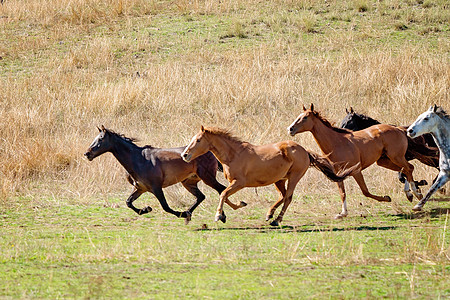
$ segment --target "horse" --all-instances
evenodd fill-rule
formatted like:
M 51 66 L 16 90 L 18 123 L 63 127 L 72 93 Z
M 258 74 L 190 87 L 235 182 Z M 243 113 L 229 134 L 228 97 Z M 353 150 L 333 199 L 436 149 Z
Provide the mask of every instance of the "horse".
M 407 130 L 407 135 L 412 138 L 428 133 L 432 135 L 440 151 L 439 166 L 440 171 L 438 176 L 432 185 L 424 198 L 419 201 L 419 203 L 414 206 L 413 211 L 420 211 L 433 194 L 447 182 L 450 180 L 450 116 L 440 107 L 435 105 L 430 107 L 427 111 L 421 114 Z
M 425 164 L 439 170 L 439 150 L 436 145 L 431 134 L 425 134 L 421 136 L 413 139 L 408 136 L 408 148 L 405 156 L 408 161 L 416 159 Z M 355 131 L 365 129 L 371 126 L 381 124 L 379 121 L 363 114 L 355 112 L 351 106 L 349 110 L 345 109 L 347 114 L 341 122 L 339 127 Z M 400 172 L 398 174 L 399 180 L 403 183 L 407 182 L 404 174 Z M 418 186 L 422 186 L 428 183 L 424 180 L 415 183 Z M 401 128 L 406 130 L 409 126 L 401 126 Z M 436 180 L 437 176 L 433 181 L 434 182 Z
M 152 211 L 150 206 L 140 209 L 136 208 L 132 203 L 145 192 L 150 192 L 158 199 L 163 209 L 167 212 L 181 218 L 185 218 L 186 225 L 191 219 L 192 213 L 199 204 L 205 199 L 205 195 L 198 189 L 197 183 L 201 180 L 207 185 L 213 188 L 220 194 L 226 188 L 216 180 L 216 172 L 218 168 L 218 163 L 213 154 L 208 152 L 189 163 L 184 162 L 180 157 L 181 152 L 186 147 L 170 148 L 158 148 L 150 146 L 139 147 L 135 143 L 135 139 L 126 137 L 102 126 L 100 127 L 98 136 L 94 140 L 84 155 L 90 161 L 104 153 L 109 152 L 117 159 L 127 172 L 127 178 L 129 182 L 135 188 L 126 201 L 127 206 L 139 215 L 143 215 Z M 168 205 L 162 189 L 180 182 L 192 195 L 196 196 L 196 201 L 187 211 L 181 212 L 172 210 Z
M 281 197 L 271 206 L 266 215 L 266 221 L 270 221 L 279 205 L 284 204 L 277 218 L 269 224 L 273 226 L 278 226 L 282 220 L 285 212 L 292 200 L 293 193 L 297 184 L 311 165 L 315 167 L 333 181 L 341 181 L 354 170 L 350 170 L 339 175 L 335 174 L 331 165 L 326 159 L 307 151 L 300 145 L 292 141 L 285 141 L 272 144 L 260 145 L 252 145 L 233 136 L 229 131 L 218 128 L 202 126 L 200 132 L 195 135 L 180 156 L 187 162 L 189 162 L 210 150 L 223 166 L 224 175 L 230 184 L 220 195 L 220 199 L 214 221 L 222 220 L 223 216 L 223 205 L 231 195 L 246 187 L 256 187 L 274 184 Z
M 390 202 L 391 198 L 388 196 L 381 197 L 370 193 L 366 185 L 361 171 L 365 169 L 376 162 L 380 166 L 396 171 L 401 171 L 406 175 L 408 184 L 405 187 L 405 192 L 409 200 L 410 196 L 409 184 L 414 194 L 418 198 L 422 198 L 420 191 L 415 185 L 412 174 L 414 167 L 405 159 L 405 155 L 408 145 L 407 137 L 404 131 L 394 126 L 383 124 L 376 125 L 363 130 L 353 132 L 349 130 L 335 127 L 318 112 L 314 110 L 314 106 L 312 103 L 308 110 L 303 105 L 303 111 L 288 128 L 289 135 L 294 136 L 299 133 L 308 131 L 311 132 L 322 151 L 332 163 L 339 165 L 345 162 L 351 166 L 359 163 L 360 167 L 351 174 L 359 186 L 364 196 L 374 199 L 381 202 Z M 342 202 L 342 211 L 336 216 L 337 220 L 348 215 L 344 182 L 337 182 Z

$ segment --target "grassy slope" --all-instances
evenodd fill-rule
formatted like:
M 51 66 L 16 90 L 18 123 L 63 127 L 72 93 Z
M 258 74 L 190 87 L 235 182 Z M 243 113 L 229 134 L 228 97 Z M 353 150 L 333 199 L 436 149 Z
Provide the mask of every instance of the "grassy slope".
M 94 126 L 104 123 L 119 131 L 159 146 L 184 144 L 201 123 L 219 124 L 256 143 L 287 139 L 283 129 L 292 121 L 302 103 L 314 102 L 335 122 L 342 116 L 344 108 L 351 105 L 387 122 L 408 123 L 430 103 L 448 105 L 449 47 L 448 6 L 445 1 L 222 1 L 220 6 L 213 2 L 127 1 L 8 1 L 0 9 L 0 127 L 3 144 L 0 144 L 1 171 L 0 296 L 19 298 L 77 298 L 128 297 L 161 298 L 187 296 L 194 298 L 285 298 L 290 297 L 333 298 L 377 297 L 422 298 L 449 297 L 449 238 L 447 223 L 448 202 L 430 202 L 423 215 L 412 215 L 393 174 L 373 168 L 366 172 L 369 187 L 374 191 L 395 196 L 392 204 L 379 204 L 360 198 L 349 184 L 351 217 L 341 222 L 331 220 L 340 207 L 334 185 L 322 182 L 317 173 L 309 172 L 298 186 L 295 202 L 286 214 L 283 228 L 269 229 L 262 220 L 266 209 L 275 197 L 273 188 L 243 191 L 234 200 L 243 199 L 251 204 L 239 212 L 230 212 L 227 225 L 212 223 L 216 195 L 208 194 L 209 201 L 200 207 L 189 227 L 162 212 L 154 199 L 145 197 L 137 205 L 150 202 L 155 209 L 150 216 L 137 217 L 122 203 L 128 187 L 120 175 L 122 171 L 109 155 L 90 163 L 82 162 L 80 155 L 93 137 Z M 183 190 L 171 188 L 167 197 L 174 207 L 185 207 L 193 200 Z M 295 138 L 311 150 L 315 142 L 308 137 Z M 435 174 L 419 166 L 419 175 L 430 180 Z M 204 223 L 209 229 L 200 231 Z

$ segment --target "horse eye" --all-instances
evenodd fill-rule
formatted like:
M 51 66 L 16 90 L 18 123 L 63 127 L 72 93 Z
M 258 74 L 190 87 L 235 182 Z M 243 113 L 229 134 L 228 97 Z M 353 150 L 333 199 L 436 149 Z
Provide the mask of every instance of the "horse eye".
M 197 139 L 196 142 L 199 143 L 200 141 L 200 139 Z
M 425 116 L 424 121 L 428 121 L 429 119 L 430 118 L 426 117 Z

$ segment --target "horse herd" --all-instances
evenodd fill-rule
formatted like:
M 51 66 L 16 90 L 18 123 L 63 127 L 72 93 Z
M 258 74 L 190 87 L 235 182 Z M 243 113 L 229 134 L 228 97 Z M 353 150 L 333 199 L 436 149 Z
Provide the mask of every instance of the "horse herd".
M 365 183 L 362 170 L 375 163 L 383 167 L 399 172 L 399 178 L 404 184 L 404 191 L 408 200 L 412 201 L 414 196 L 420 200 L 412 209 L 419 212 L 434 192 L 443 186 L 450 179 L 450 117 L 442 108 L 435 105 L 419 116 L 410 127 L 399 127 L 380 123 L 375 120 L 350 110 L 341 124 L 341 128 L 335 127 L 317 111 L 312 103 L 309 109 L 303 107 L 303 111 L 287 129 L 291 137 L 302 132 L 311 132 L 322 152 L 322 156 L 308 151 L 296 142 L 286 141 L 264 145 L 253 145 L 233 136 L 229 131 L 212 127 L 202 127 L 186 147 L 170 148 L 156 148 L 148 145 L 143 147 L 137 146 L 132 139 L 101 126 L 99 133 L 84 155 L 90 160 L 106 152 L 111 152 L 127 172 L 127 179 L 135 188 L 126 201 L 127 205 L 140 215 L 148 213 L 153 210 L 149 206 L 142 209 L 137 208 L 132 204 L 142 193 L 149 192 L 156 196 L 164 210 L 189 222 L 194 210 L 206 198 L 197 185 L 201 180 L 220 194 L 215 221 L 227 222 L 223 208 L 224 202 L 235 210 L 248 205 L 242 201 L 238 204 L 231 202 L 228 198 L 241 189 L 247 187 L 256 187 L 274 184 L 279 194 L 279 199 L 267 210 L 266 221 L 270 220 L 279 206 L 283 204 L 281 211 L 271 225 L 278 227 L 286 210 L 291 202 L 296 185 L 310 166 L 317 168 L 329 179 L 337 183 L 342 201 L 342 210 L 335 218 L 342 218 L 348 215 L 344 179 L 349 176 L 353 177 L 365 196 L 383 202 L 391 202 L 390 196 L 380 196 L 370 193 Z M 182 212 L 171 209 L 164 196 L 163 188 L 179 182 L 196 198 L 196 202 L 187 210 Z M 415 182 L 413 176 L 414 167 L 408 161 L 415 158 L 430 166 L 437 168 L 439 172 L 426 196 L 422 196 L 419 186 L 427 183 L 423 181 Z M 229 183 L 227 188 L 216 180 L 216 172 L 221 170 Z

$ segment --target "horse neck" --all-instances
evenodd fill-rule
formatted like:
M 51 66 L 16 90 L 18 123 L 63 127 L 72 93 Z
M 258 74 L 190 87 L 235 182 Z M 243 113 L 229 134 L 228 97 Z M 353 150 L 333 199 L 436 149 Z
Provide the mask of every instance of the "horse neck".
M 313 128 L 310 130 L 313 136 L 320 148 L 324 154 L 328 154 L 332 153 L 334 149 L 336 144 L 341 140 L 343 134 L 335 131 L 331 128 L 327 126 L 319 119 L 315 119 Z
M 133 174 L 134 170 L 133 166 L 136 164 L 132 163 L 137 159 L 143 157 L 139 155 L 135 155 L 134 151 L 135 152 L 141 148 L 138 146 L 121 138 L 116 136 L 114 140 L 113 146 L 111 152 L 121 165 L 126 169 L 128 173 Z
M 431 133 L 441 153 L 448 159 L 450 159 L 450 138 L 449 140 L 450 134 L 450 121 L 444 120 L 443 120 L 429 133 Z
M 240 152 L 242 148 L 242 143 L 228 138 L 213 134 L 209 134 L 208 140 L 209 140 L 211 146 L 210 150 L 223 165 L 229 165 L 234 158 L 234 154 Z

